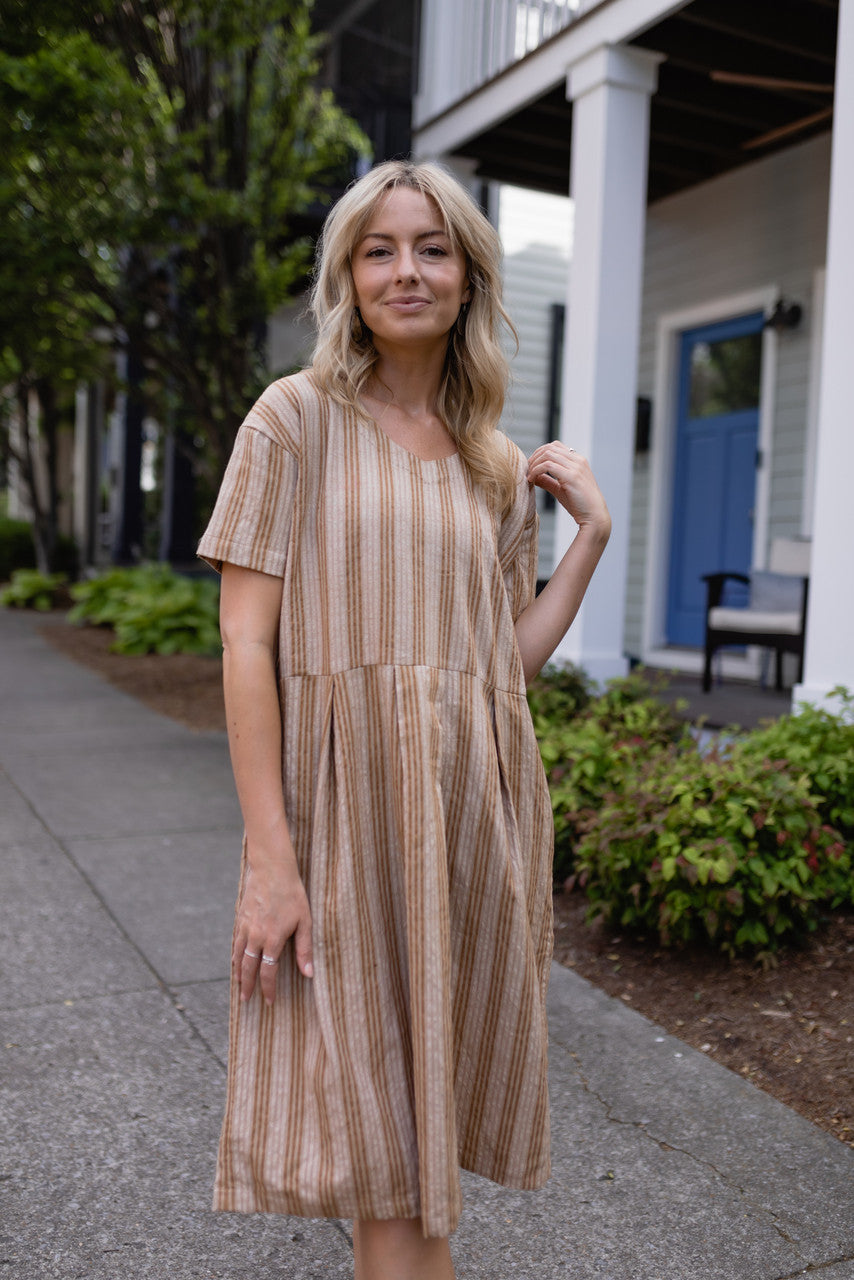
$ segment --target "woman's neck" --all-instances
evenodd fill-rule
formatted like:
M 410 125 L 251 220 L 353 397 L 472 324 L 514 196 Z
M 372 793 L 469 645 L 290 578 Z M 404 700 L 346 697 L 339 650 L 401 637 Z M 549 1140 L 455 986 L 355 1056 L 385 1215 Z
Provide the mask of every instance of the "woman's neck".
M 426 355 L 422 353 L 393 353 L 380 351 L 380 357 L 373 370 L 367 390 L 375 399 L 391 401 L 400 406 L 411 416 L 415 418 L 435 414 L 444 365 L 445 351 L 441 350 Z
M 379 429 L 404 448 L 425 460 L 449 457 L 457 451 L 456 442 L 437 412 L 437 403 L 440 387 L 441 365 L 434 367 L 420 361 L 405 362 L 386 359 L 382 355 L 364 391 L 363 401 Z

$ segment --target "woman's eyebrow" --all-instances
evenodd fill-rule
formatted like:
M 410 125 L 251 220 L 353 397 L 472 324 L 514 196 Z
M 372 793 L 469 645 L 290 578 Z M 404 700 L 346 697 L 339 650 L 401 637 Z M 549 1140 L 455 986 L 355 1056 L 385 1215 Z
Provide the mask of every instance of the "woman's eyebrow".
M 371 238 L 387 241 L 391 241 L 397 238 L 393 234 L 374 231 L 366 231 L 362 238 L 363 240 Z M 435 229 L 418 233 L 415 238 L 417 240 L 442 236 L 447 237 L 448 233 L 443 229 Z

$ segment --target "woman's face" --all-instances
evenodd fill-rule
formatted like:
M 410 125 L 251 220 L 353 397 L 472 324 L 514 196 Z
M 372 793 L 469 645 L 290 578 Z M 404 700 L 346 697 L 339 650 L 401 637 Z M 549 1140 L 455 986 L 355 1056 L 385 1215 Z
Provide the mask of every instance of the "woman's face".
M 372 331 L 376 347 L 409 347 L 445 345 L 447 336 L 470 292 L 462 253 L 453 247 L 443 227 L 443 218 L 435 202 L 416 190 L 403 187 L 394 189 L 379 201 L 352 256 L 351 267 L 358 305 L 364 324 Z

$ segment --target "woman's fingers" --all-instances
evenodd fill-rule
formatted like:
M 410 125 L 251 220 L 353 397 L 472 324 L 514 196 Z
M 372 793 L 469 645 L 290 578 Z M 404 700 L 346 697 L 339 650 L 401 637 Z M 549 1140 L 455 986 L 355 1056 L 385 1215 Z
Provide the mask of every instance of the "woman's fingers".
M 312 949 L 312 930 L 310 913 L 307 908 L 297 927 L 294 937 L 296 960 L 301 973 L 308 978 L 313 977 Z
M 244 917 L 236 930 L 233 962 L 242 1000 L 247 1001 L 252 997 L 257 985 L 267 1003 L 273 1003 L 283 953 L 291 938 L 294 946 L 296 962 L 302 974 L 309 979 L 313 976 L 311 915 L 306 895 L 303 890 L 274 922 L 268 913 L 266 926 L 251 923 Z
M 282 948 L 281 944 L 263 947 L 260 943 L 252 947 L 247 946 L 236 962 L 237 975 L 240 985 L 241 1000 L 249 1001 L 258 983 L 262 995 L 268 1004 L 272 1003 L 275 993 Z
M 240 986 L 241 999 L 248 1002 L 254 990 L 261 958 L 261 951 L 247 946 L 239 957 L 237 957 L 235 965 Z
M 555 492 L 568 482 L 568 475 L 555 463 L 550 464 L 543 463 L 540 467 L 529 473 L 529 480 L 537 486 Z
M 592 525 L 610 530 L 610 519 L 605 502 L 586 457 L 561 442 L 557 441 L 539 447 L 530 457 L 527 480 L 552 494 L 571 515 L 579 526 Z
M 548 467 L 549 463 L 559 463 L 564 466 L 576 466 L 587 461 L 584 454 L 557 439 L 548 444 L 540 444 L 539 450 L 535 448 L 528 461 L 529 473 L 532 467 L 539 468 Z
M 583 471 L 586 466 L 586 459 L 575 450 L 559 442 L 553 442 L 539 448 L 530 456 L 528 470 L 528 481 L 552 491 L 559 486 L 570 483 L 573 477 Z
M 272 1005 L 275 995 L 280 966 L 280 952 L 272 950 L 263 952 L 260 958 L 260 987 L 262 996 L 268 1005 Z
M 542 446 L 530 457 L 528 471 L 528 481 L 555 493 L 580 477 L 586 465 L 586 459 L 575 451 L 558 443 Z

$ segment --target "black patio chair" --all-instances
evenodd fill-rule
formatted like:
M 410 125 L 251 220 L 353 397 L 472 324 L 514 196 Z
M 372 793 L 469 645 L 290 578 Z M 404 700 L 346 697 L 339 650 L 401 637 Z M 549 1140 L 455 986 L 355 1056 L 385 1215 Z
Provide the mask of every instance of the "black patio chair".
M 717 649 L 730 645 L 744 646 L 753 645 L 775 650 L 775 688 L 782 691 L 783 653 L 794 653 L 798 659 L 798 681 L 803 680 L 803 662 L 809 579 L 810 541 L 776 537 L 771 544 L 768 570 L 753 570 L 750 575 L 728 571 L 702 575 L 707 587 L 704 666 L 702 680 L 703 692 L 709 692 L 712 684 L 712 659 Z M 738 581 L 750 586 L 750 600 L 746 607 L 727 606 L 721 603 L 727 580 Z

